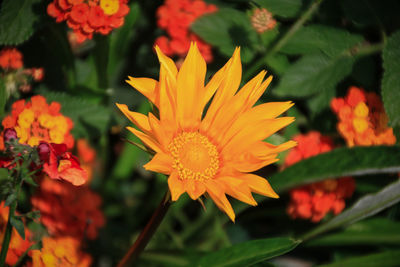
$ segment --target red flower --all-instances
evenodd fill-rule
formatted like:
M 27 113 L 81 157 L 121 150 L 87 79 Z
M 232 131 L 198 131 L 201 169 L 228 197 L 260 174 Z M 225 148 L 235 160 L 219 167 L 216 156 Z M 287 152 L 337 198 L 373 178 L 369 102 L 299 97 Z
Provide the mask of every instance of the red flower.
M 0 51 L 0 66 L 4 69 L 9 69 L 7 68 L 14 69 L 18 69 L 23 67 L 22 55 L 17 49 L 13 48 L 5 48 Z
M 88 177 L 86 171 L 81 168 L 79 161 L 73 154 L 67 151 L 67 146 L 64 144 L 58 144 L 41 142 L 38 147 L 38 150 L 41 160 L 44 161 L 43 170 L 50 178 L 55 179 L 62 179 L 67 181 L 71 183 L 76 186 L 82 185 L 87 181 Z

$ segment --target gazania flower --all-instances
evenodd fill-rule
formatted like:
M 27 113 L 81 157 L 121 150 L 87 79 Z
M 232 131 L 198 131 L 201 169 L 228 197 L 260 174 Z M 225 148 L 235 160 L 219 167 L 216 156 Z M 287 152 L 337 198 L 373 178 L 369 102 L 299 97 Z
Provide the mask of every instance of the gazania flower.
M 186 191 L 194 201 L 204 194 L 211 197 L 218 207 L 234 221 L 235 215 L 226 194 L 251 205 L 257 205 L 251 193 L 253 192 L 274 198 L 279 198 L 266 179 L 250 173 L 277 161 L 277 153 L 292 147 L 296 144 L 293 140 L 277 146 L 262 141 L 267 137 L 294 121 L 294 117 L 277 117 L 292 106 L 292 102 L 274 102 L 253 106 L 261 96 L 273 78 L 269 76 L 264 82 L 265 70 L 260 73 L 246 84 L 237 92 L 241 79 L 240 48 L 236 49 L 232 57 L 223 68 L 218 71 L 205 86 L 204 82 L 206 73 L 206 64 L 198 49 L 196 44 L 192 44 L 179 72 L 173 61 L 164 55 L 157 46 L 156 51 L 161 64 L 159 81 L 148 78 L 130 78 L 127 82 L 148 98 L 159 111 L 159 118 L 151 112 L 148 116 L 135 112 L 129 111 L 125 104 L 117 104 L 120 109 L 140 130 L 128 127 L 147 147 L 155 152 L 153 159 L 143 167 L 147 169 L 169 175 L 168 182 L 172 200 L 176 201 Z M 206 113 L 204 112 L 205 106 L 213 98 Z

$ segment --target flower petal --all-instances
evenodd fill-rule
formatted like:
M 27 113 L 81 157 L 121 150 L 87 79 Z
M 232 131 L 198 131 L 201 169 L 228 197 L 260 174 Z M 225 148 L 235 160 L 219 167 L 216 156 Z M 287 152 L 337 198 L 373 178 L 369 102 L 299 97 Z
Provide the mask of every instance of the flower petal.
M 274 198 L 279 198 L 279 197 L 274 191 L 267 180 L 259 176 L 252 174 L 244 174 L 238 177 L 238 178 L 244 181 L 250 188 L 253 192 L 269 197 Z
M 149 124 L 148 117 L 145 115 L 137 112 L 133 112 L 128 109 L 127 105 L 123 104 L 120 104 L 116 103 L 117 107 L 121 110 L 128 119 L 134 123 L 137 127 L 144 132 L 148 133 L 151 132 L 151 128 Z
M 192 129 L 200 123 L 202 111 L 201 99 L 204 97 L 204 82 L 206 71 L 206 63 L 199 51 L 196 44 L 192 43 L 188 53 L 181 67 L 177 76 L 177 117 L 179 125 L 184 129 Z
M 235 198 L 241 201 L 250 205 L 255 206 L 257 205 L 257 203 L 254 199 L 248 186 L 242 180 L 232 177 L 219 177 L 218 180 L 224 183 L 226 189 L 226 193 Z
M 158 107 L 159 106 L 157 102 L 156 101 L 158 94 L 158 83 L 156 80 L 149 78 L 134 78 L 130 76 L 128 76 L 129 80 L 126 80 L 126 82 L 136 89 L 146 97 L 154 104 Z
M 192 199 L 195 200 L 199 198 L 205 192 L 206 188 L 204 184 L 202 182 L 193 180 L 194 179 L 188 179 L 183 182 L 185 190 Z
M 162 173 L 167 175 L 171 174 L 171 173 L 173 169 L 172 167 L 173 163 L 173 158 L 169 155 L 161 152 L 156 154 L 155 154 L 151 161 L 146 164 L 143 166 L 146 170 L 150 170 L 156 172 Z
M 158 152 L 162 152 L 162 148 L 160 144 L 158 142 L 148 135 L 144 133 L 139 131 L 132 127 L 126 127 L 126 128 L 139 138 L 144 144 L 154 151 L 158 153 Z
M 231 205 L 226 197 L 226 196 L 224 192 L 224 185 L 215 181 L 211 179 L 210 179 L 205 182 L 206 190 L 209 195 L 213 200 L 218 207 L 227 214 L 230 219 L 234 222 L 235 220 L 235 214 Z
M 172 172 L 168 179 L 168 185 L 171 193 L 171 197 L 172 201 L 177 201 L 184 191 L 184 185 L 181 179 L 179 179 L 178 175 L 176 172 Z

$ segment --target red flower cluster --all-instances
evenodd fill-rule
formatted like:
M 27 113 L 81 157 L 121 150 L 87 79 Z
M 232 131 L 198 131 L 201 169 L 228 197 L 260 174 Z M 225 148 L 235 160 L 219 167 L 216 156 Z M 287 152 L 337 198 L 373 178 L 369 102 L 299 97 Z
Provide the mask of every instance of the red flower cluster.
M 334 98 L 331 103 L 332 110 L 337 114 L 339 121 L 337 125 L 338 130 L 345 140 L 348 146 L 351 147 L 355 145 L 367 146 L 376 145 L 393 145 L 396 141 L 392 128 L 388 127 L 388 120 L 381 101 L 379 97 L 374 93 L 367 93 L 362 89 L 352 86 L 349 90 L 347 96 L 343 98 Z
M 163 36 L 159 37 L 154 43 L 168 56 L 176 55 L 182 58 L 187 54 L 191 42 L 195 41 L 202 55 L 207 62 L 212 62 L 212 55 L 211 46 L 199 39 L 199 37 L 190 31 L 190 25 L 198 18 L 205 14 L 211 13 L 216 11 L 217 7 L 211 4 L 207 4 L 202 0 L 166 0 L 164 4 L 157 9 L 158 26 L 166 31 L 169 37 Z
M 5 48 L 0 51 L 0 67 L 4 69 L 11 69 L 15 70 L 23 67 L 23 57 L 21 53 L 15 48 Z
M 62 181 L 53 180 L 44 178 L 40 185 L 40 190 L 32 197 L 31 201 L 34 208 L 40 211 L 41 215 L 41 221 L 46 227 L 52 236 L 71 236 L 80 240 L 86 237 L 90 239 L 95 239 L 98 234 L 98 229 L 102 227 L 105 223 L 105 217 L 100 209 L 101 203 L 101 197 L 95 193 L 87 186 L 76 187 Z
M 15 227 L 13 230 L 6 259 L 6 264 L 12 266 L 16 264 L 18 260 L 33 243 L 30 240 L 31 234 L 29 230 L 25 226 L 25 239 L 22 239 L 15 229 Z M 0 202 L 0 240 L 3 240 L 5 230 L 6 226 L 8 220 L 9 208 L 4 206 L 4 202 Z M 0 244 L 0 250 L 1 248 L 1 242 Z
M 129 12 L 129 7 L 127 4 L 128 0 L 52 0 L 54 1 L 47 6 L 47 13 L 52 17 L 56 18 L 56 22 L 66 21 L 68 26 L 73 30 L 76 35 L 79 44 L 87 39 L 92 39 L 93 33 L 100 33 L 107 36 L 113 29 L 120 27 L 124 24 L 124 18 Z
M 77 148 L 77 154 L 79 159 L 81 163 L 81 167 L 87 172 L 88 176 L 88 181 L 89 183 L 93 175 L 93 170 L 96 164 L 96 150 L 91 147 L 86 139 L 79 139 L 76 146 Z
M 309 219 L 313 222 L 319 222 L 325 215 L 331 211 L 336 215 L 340 213 L 345 208 L 345 199 L 351 197 L 355 189 L 355 180 L 349 177 L 344 178 L 324 180 L 324 181 L 304 186 L 294 189 L 290 193 L 291 200 L 287 210 L 288 214 L 294 219 L 296 218 Z M 288 154 L 285 160 L 285 166 L 289 166 L 301 160 L 333 149 L 333 141 L 328 137 L 323 136 L 318 132 L 310 132 L 309 134 L 295 136 L 294 140 L 298 142 L 298 146 L 292 149 Z

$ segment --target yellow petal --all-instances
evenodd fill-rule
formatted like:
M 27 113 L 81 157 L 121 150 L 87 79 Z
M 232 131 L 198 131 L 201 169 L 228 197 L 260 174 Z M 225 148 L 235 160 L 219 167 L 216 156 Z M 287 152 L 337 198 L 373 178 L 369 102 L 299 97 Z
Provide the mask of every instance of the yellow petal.
M 127 106 L 128 105 L 123 104 L 120 104 L 116 103 L 117 107 L 123 112 L 125 116 L 137 126 L 139 127 L 139 129 L 147 133 L 151 132 L 151 128 L 149 124 L 148 117 L 140 113 L 130 111 Z
M 173 168 L 172 169 L 173 162 L 173 158 L 167 154 L 161 152 L 156 154 L 155 154 L 151 161 L 144 165 L 143 167 L 147 170 L 148 170 L 161 173 L 168 175 L 172 172 Z
M 160 64 L 166 69 L 167 73 L 172 79 L 176 79 L 176 78 L 178 71 L 176 66 L 173 60 L 165 55 L 160 49 L 158 46 L 155 46 L 155 48 Z
M 176 172 L 172 172 L 168 179 L 168 185 L 171 193 L 171 197 L 172 201 L 177 201 L 184 191 L 184 185 L 182 181 L 178 178 L 178 174 Z
M 226 196 L 223 190 L 224 190 L 224 185 L 215 181 L 211 179 L 210 179 L 205 182 L 205 184 L 207 192 L 213 200 L 218 207 L 227 214 L 230 219 L 234 222 L 235 220 L 235 215 L 233 209 Z
M 126 127 L 126 128 L 139 138 L 145 145 L 154 151 L 158 153 L 158 152 L 162 152 L 162 148 L 158 142 L 148 135 L 144 133 L 139 131 L 132 127 Z
M 129 80 L 126 80 L 126 82 L 136 89 L 146 97 L 154 104 L 158 107 L 158 104 L 156 100 L 158 96 L 158 83 L 156 80 L 148 78 L 134 78 L 130 76 L 128 76 Z
M 199 198 L 204 193 L 206 189 L 204 184 L 203 183 L 203 182 L 192 180 L 194 179 L 188 179 L 184 181 L 184 186 L 185 190 L 192 199 L 195 200 Z
M 255 206 L 257 205 L 257 203 L 254 199 L 249 188 L 242 180 L 232 177 L 219 177 L 218 180 L 223 182 L 226 186 L 225 185 L 226 191 L 226 193 L 235 198 L 241 201 L 250 205 Z
M 238 178 L 243 180 L 250 188 L 253 192 L 269 197 L 274 198 L 279 198 L 279 197 L 274 191 L 267 180 L 259 176 L 252 174 L 244 174 L 238 177 Z
M 184 129 L 192 129 L 200 123 L 202 111 L 201 108 L 201 100 L 204 94 L 204 82 L 206 71 L 206 64 L 196 45 L 192 43 L 188 53 L 181 67 L 177 76 L 177 117 L 179 125 Z

